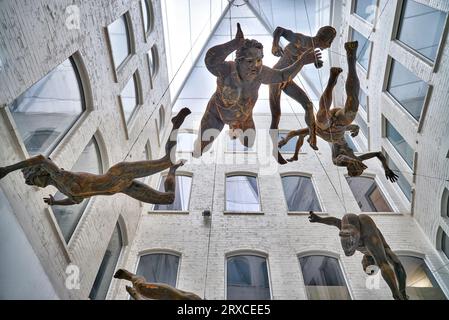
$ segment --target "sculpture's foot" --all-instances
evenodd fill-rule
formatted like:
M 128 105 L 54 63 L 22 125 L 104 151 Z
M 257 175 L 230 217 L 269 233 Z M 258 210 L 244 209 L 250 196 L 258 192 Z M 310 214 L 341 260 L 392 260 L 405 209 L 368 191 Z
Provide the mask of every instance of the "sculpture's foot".
M 351 42 L 346 42 L 344 46 L 347 53 L 347 56 L 356 56 L 358 45 L 358 41 L 355 41 Z
M 171 121 L 173 125 L 173 129 L 177 129 L 181 126 L 185 119 L 191 112 L 189 108 L 185 107 L 186 108 L 182 108 L 175 117 L 173 117 Z
M 318 150 L 317 143 L 316 130 L 314 125 L 313 128 L 309 128 L 309 139 L 308 137 L 307 141 L 312 149 L 314 150 Z
M 188 160 L 182 159 L 177 162 L 177 163 L 170 167 L 170 171 L 174 172 L 175 171 L 180 167 L 184 165 L 187 161 Z
M 128 271 L 123 269 L 118 269 L 114 275 L 114 278 L 127 280 L 131 281 L 131 280 L 134 275 Z
M 337 78 L 339 75 L 339 74 L 343 72 L 343 69 L 338 67 L 333 67 L 330 69 L 330 73 L 331 77 Z
M 286 160 L 289 162 L 299 161 L 298 160 L 298 156 L 294 156 L 288 159 Z
M 277 162 L 282 165 L 285 164 L 287 164 L 287 162 L 283 157 L 280 152 L 277 152 L 273 151 L 273 155 Z

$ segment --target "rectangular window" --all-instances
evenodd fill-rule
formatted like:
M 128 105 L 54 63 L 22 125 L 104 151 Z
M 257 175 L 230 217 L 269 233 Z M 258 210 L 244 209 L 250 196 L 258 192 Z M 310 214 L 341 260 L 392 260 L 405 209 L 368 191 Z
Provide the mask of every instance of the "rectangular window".
M 411 169 L 413 166 L 413 159 L 414 151 L 401 135 L 387 119 L 386 122 L 386 137 L 395 148 L 405 161 Z
M 128 23 L 128 18 L 127 14 L 124 14 L 108 26 L 107 28 L 115 69 L 117 69 L 131 53 L 131 48 L 129 36 Z
M 354 13 L 356 14 L 363 19 L 370 23 L 373 23 L 376 13 L 377 8 L 376 4 L 377 0 L 354 0 Z
M 293 153 L 295 152 L 296 144 L 298 140 L 298 136 L 296 136 L 294 137 L 288 141 L 288 143 L 281 147 L 279 150 L 282 154 L 289 153 Z M 279 132 L 278 135 L 278 139 L 279 141 L 287 136 L 288 132 Z
M 406 45 L 432 61 L 435 61 L 438 49 L 444 28 L 447 15 L 445 12 L 438 10 L 412 0 L 405 0 L 403 4 L 399 27 L 397 35 L 397 39 Z
M 387 153 L 386 155 L 387 161 L 387 163 L 390 169 L 394 171 L 394 173 L 398 175 L 398 179 L 397 183 L 400 188 L 409 201 L 411 201 L 412 189 L 411 185 L 405 177 L 402 172 L 401 173 L 395 163 L 391 160 Z
M 370 54 L 371 50 L 372 42 L 370 41 L 360 33 L 354 29 L 351 28 L 352 32 L 351 41 L 358 41 L 357 57 L 357 61 L 362 68 L 366 71 L 367 71 L 369 66 L 370 60 Z
M 366 113 L 368 113 L 368 99 L 367 95 L 364 90 L 360 89 L 359 94 L 359 104 Z
M 128 81 L 127 83 L 120 94 L 121 104 L 126 122 L 128 123 L 136 108 L 138 104 L 137 96 L 137 92 L 136 75 L 133 75 Z
M 191 189 L 192 177 L 180 175 L 176 175 L 175 196 L 175 201 L 171 204 L 157 204 L 154 206 L 154 210 L 173 211 L 187 211 L 189 208 L 189 202 Z M 163 176 L 160 181 L 159 190 L 161 192 L 166 192 L 164 184 L 165 184 L 165 176 Z
M 320 205 L 312 182 L 310 177 L 298 176 L 283 176 L 282 179 L 283 188 L 288 208 L 289 211 L 298 212 L 313 211 L 317 212 L 321 212 L 322 210 Z
M 418 122 L 419 120 L 429 86 L 397 61 L 393 60 L 392 62 L 387 90 Z
M 256 212 L 260 211 L 260 203 L 258 187 L 257 182 L 257 178 L 253 176 L 235 175 L 237 176 L 226 176 L 226 210 L 236 212 Z
M 364 119 L 358 114 L 357 114 L 355 118 L 355 122 L 359 125 L 360 129 L 367 140 L 368 138 L 369 131 L 368 126 Z
M 369 177 L 360 177 L 347 177 L 348 184 L 362 212 L 390 212 L 392 211 L 390 207 L 381 192 L 374 179 Z

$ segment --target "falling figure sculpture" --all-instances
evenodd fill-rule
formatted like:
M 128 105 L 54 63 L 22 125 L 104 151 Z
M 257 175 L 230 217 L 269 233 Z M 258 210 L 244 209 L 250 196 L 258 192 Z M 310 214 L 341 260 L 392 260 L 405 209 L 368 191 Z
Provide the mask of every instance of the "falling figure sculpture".
M 317 51 L 310 49 L 304 52 L 289 66 L 280 70 L 267 67 L 262 64 L 263 52 L 263 45 L 255 40 L 245 39 L 239 23 L 235 38 L 229 42 L 212 47 L 207 52 L 205 59 L 206 68 L 217 78 L 217 86 L 215 92 L 209 101 L 205 113 L 202 118 L 198 137 L 195 143 L 194 157 L 199 157 L 210 148 L 212 143 L 227 123 L 230 128 L 230 134 L 233 139 L 238 138 L 244 146 L 250 147 L 254 144 L 255 136 L 255 127 L 252 115 L 253 109 L 257 100 L 259 87 L 263 84 L 281 83 L 290 81 L 301 69 L 305 65 L 321 60 L 321 54 Z M 226 57 L 237 49 L 235 61 L 225 61 Z
M 280 58 L 273 68 L 277 69 L 284 68 L 293 63 L 298 57 L 311 48 L 318 48 L 321 50 L 329 48 L 336 36 L 336 30 L 330 26 L 326 26 L 319 29 L 317 33 L 314 37 L 307 36 L 300 33 L 295 33 L 290 30 L 279 27 L 276 28 L 273 34 L 272 54 Z M 278 129 L 281 113 L 281 109 L 280 100 L 282 91 L 299 103 L 305 109 L 305 120 L 309 129 L 308 131 L 309 137 L 308 142 L 313 149 L 318 150 L 316 143 L 316 133 L 314 111 L 313 104 L 304 90 L 300 88 L 292 79 L 279 84 L 269 84 L 269 97 L 272 120 L 270 128 L 272 130 Z M 279 43 L 281 36 L 290 42 L 283 50 L 280 46 Z M 318 68 L 322 68 L 322 61 L 317 61 L 314 65 Z M 277 161 L 282 164 L 286 163 L 285 159 L 281 158 Z M 273 136 L 273 145 L 276 145 L 277 136 Z
M 184 164 L 183 159 L 176 164 L 172 163 L 170 154 L 176 145 L 176 130 L 180 128 L 184 120 L 191 112 L 188 108 L 183 108 L 172 120 L 173 128 L 170 137 L 165 146 L 166 155 L 160 159 L 148 161 L 120 162 L 113 166 L 104 174 L 94 174 L 82 172 L 71 172 L 58 167 L 52 160 L 41 155 L 36 156 L 6 167 L 0 167 L 0 179 L 15 170 L 22 169 L 26 184 L 43 188 L 49 185 L 53 185 L 68 198 L 57 200 L 51 195 L 43 200 L 50 205 L 71 205 L 80 203 L 86 198 L 98 195 L 112 195 L 118 193 L 123 193 L 140 201 L 155 204 L 172 204 L 175 197 L 176 169 Z M 162 171 L 170 167 L 165 183 L 165 192 L 158 191 L 135 179 L 149 176 Z
M 330 109 L 332 101 L 332 91 L 336 84 L 338 76 L 343 70 L 340 68 L 331 68 L 328 84 L 319 101 L 319 110 L 316 116 L 316 129 L 317 135 L 331 144 L 333 163 L 338 166 L 342 166 L 347 168 L 349 177 L 360 176 L 367 167 L 362 161 L 376 157 L 381 161 L 385 174 L 386 178 L 392 182 L 396 182 L 398 177 L 388 166 L 385 156 L 380 152 L 372 152 L 363 154 L 356 156 L 345 140 L 345 132 L 349 131 L 353 137 L 357 136 L 359 130 L 359 126 L 352 123 L 355 118 L 358 111 L 360 85 L 356 70 L 356 56 L 358 45 L 358 41 L 345 43 L 345 47 L 347 55 L 348 69 L 348 76 L 346 82 L 346 90 L 347 98 L 344 109 L 335 107 Z M 293 137 L 298 136 L 294 156 L 287 161 L 296 161 L 305 137 L 309 134 L 309 129 L 302 129 L 291 131 L 278 144 L 280 148 L 286 144 Z
M 367 267 L 375 265 L 379 267 L 382 276 L 390 288 L 394 299 L 397 300 L 407 300 L 406 287 L 406 272 L 402 264 L 399 259 L 389 246 L 373 220 L 368 215 L 362 214 L 358 215 L 354 214 L 345 214 L 342 219 L 331 217 L 321 217 L 310 211 L 309 216 L 309 221 L 313 223 L 320 223 L 336 227 L 340 230 L 339 234 L 342 247 L 346 256 L 353 256 L 356 250 L 364 254 L 362 261 L 363 270 L 367 273 L 375 271 Z M 392 269 L 391 264 L 395 270 Z
M 161 283 L 148 283 L 144 277 L 136 275 L 128 271 L 123 269 L 118 269 L 114 275 L 114 278 L 122 279 L 127 280 L 132 282 L 133 286 L 134 287 L 126 286 L 126 289 L 130 296 L 136 300 L 145 300 L 149 299 L 164 300 L 202 300 L 199 296 L 193 293 L 188 292 L 180 290 L 169 285 Z

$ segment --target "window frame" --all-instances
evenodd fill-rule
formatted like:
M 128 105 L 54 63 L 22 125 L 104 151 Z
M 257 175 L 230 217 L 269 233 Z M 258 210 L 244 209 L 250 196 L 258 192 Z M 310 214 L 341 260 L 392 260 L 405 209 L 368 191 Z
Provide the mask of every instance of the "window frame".
M 406 167 L 409 168 L 412 174 L 414 170 L 416 165 L 417 151 L 414 149 L 412 147 L 408 142 L 404 136 L 396 128 L 390 120 L 383 114 L 380 116 L 382 117 L 381 121 L 382 131 L 382 137 L 391 148 L 399 157 L 402 161 L 401 163 L 405 164 Z M 401 153 L 397 150 L 396 146 L 391 142 L 387 135 L 387 123 L 389 123 L 399 134 L 411 149 L 412 149 L 413 153 L 412 162 L 411 167 Z
M 143 105 L 142 88 L 140 78 L 139 70 L 137 68 L 128 79 L 124 83 L 118 95 L 118 102 L 123 125 L 124 126 L 126 139 L 129 140 L 130 138 L 130 132 L 133 128 L 137 118 L 136 114 L 137 115 Z M 136 105 L 134 107 L 128 119 L 126 119 L 124 107 L 123 106 L 122 93 L 124 89 L 131 79 L 133 79 L 134 85 Z
M 153 5 L 151 0 L 139 0 L 141 1 L 140 5 L 141 19 L 143 34 L 145 42 L 146 42 L 151 32 L 153 31 L 154 27 L 154 10 Z M 147 15 L 148 27 L 149 28 L 145 29 L 144 15 Z M 144 7 L 146 8 L 146 12 L 145 13 Z M 145 1 L 145 5 L 143 4 Z
M 366 38 L 368 43 L 367 46 L 369 46 L 369 49 L 367 49 L 368 53 L 368 64 L 367 69 L 358 61 L 359 55 L 360 54 L 357 54 L 356 65 L 358 70 L 362 72 L 365 75 L 366 79 L 369 79 L 372 64 L 371 62 L 374 43 L 371 39 L 367 38 L 360 30 L 355 29 L 355 27 L 351 25 L 349 26 L 348 37 L 348 41 L 354 41 L 353 39 L 354 35 L 354 31 L 358 33 L 363 37 Z M 360 48 L 363 48 L 363 44 L 362 47 Z
M 224 194 L 224 207 L 223 214 L 228 215 L 263 215 L 264 213 L 262 207 L 262 201 L 260 185 L 258 174 L 253 172 L 247 171 L 233 171 L 231 172 L 227 172 L 225 173 Z M 253 177 L 256 179 L 259 201 L 259 210 L 257 211 L 232 211 L 228 210 L 226 205 L 227 201 L 227 178 L 229 177 L 233 177 L 235 176 L 246 176 Z
M 293 171 L 289 171 L 281 173 L 280 172 L 281 185 L 285 206 L 287 210 L 287 215 L 309 215 L 309 211 L 290 211 L 288 207 L 288 204 L 283 186 L 282 179 L 285 177 L 298 177 L 309 178 L 313 188 L 316 198 L 321 209 L 321 211 L 316 213 L 320 215 L 327 215 L 327 211 L 326 211 L 321 197 L 317 187 L 316 188 L 316 183 L 313 174 L 303 172 Z
M 150 204 L 152 209 L 147 212 L 150 214 L 187 214 L 187 216 L 190 212 L 191 201 L 193 189 L 193 179 L 194 174 L 192 172 L 177 170 L 176 173 L 176 177 L 179 176 L 191 177 L 191 184 L 190 188 L 189 199 L 187 207 L 187 210 L 156 210 L 155 208 L 156 204 Z M 157 188 L 153 188 L 158 191 L 163 178 L 164 178 L 168 175 L 168 171 L 164 171 L 166 172 L 161 173 L 158 180 Z
M 376 0 L 376 12 L 374 16 L 373 22 L 371 22 L 365 19 L 356 13 L 356 4 L 357 0 L 352 0 L 351 3 L 351 5 L 350 14 L 354 16 L 358 19 L 362 21 L 370 26 L 376 25 L 378 17 L 379 9 L 379 0 Z

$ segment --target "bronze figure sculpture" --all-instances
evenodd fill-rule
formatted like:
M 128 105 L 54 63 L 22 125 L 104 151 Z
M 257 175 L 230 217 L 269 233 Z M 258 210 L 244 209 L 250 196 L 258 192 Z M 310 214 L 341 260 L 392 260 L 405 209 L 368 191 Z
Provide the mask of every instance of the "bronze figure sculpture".
M 330 26 L 326 26 L 319 29 L 317 33 L 314 37 L 307 36 L 300 33 L 295 33 L 290 30 L 279 27 L 276 28 L 273 34 L 272 54 L 280 58 L 273 68 L 278 69 L 284 68 L 296 61 L 303 53 L 310 49 L 318 48 L 321 50 L 329 48 L 337 34 L 335 29 Z M 270 129 L 278 129 L 281 113 L 280 99 L 282 91 L 302 105 L 305 111 L 305 121 L 309 129 L 308 131 L 309 137 L 308 141 L 310 145 L 314 150 L 318 150 L 316 143 L 316 132 L 313 105 L 305 91 L 301 88 L 292 79 L 282 83 L 274 84 L 270 84 L 269 89 L 269 97 L 272 119 Z M 281 36 L 290 42 L 283 50 L 280 46 L 279 43 Z M 316 61 L 314 65 L 318 68 L 322 67 L 322 61 Z M 277 161 L 282 164 L 286 163 L 285 159 L 281 158 Z
M 149 299 L 166 300 L 202 300 L 199 296 L 193 293 L 188 292 L 180 290 L 163 283 L 148 283 L 144 277 L 136 275 L 128 271 L 123 269 L 118 269 L 114 275 L 114 278 L 127 280 L 132 282 L 133 286 L 134 287 L 126 286 L 127 293 L 136 300 L 145 300 Z
M 372 152 L 356 156 L 345 140 L 345 131 L 351 132 L 351 136 L 355 137 L 359 131 L 359 127 L 352 123 L 355 118 L 358 111 L 360 85 L 356 70 L 356 54 L 358 46 L 358 41 L 345 43 L 345 47 L 347 55 L 348 69 L 348 76 L 346 82 L 346 88 L 347 99 L 344 108 L 335 107 L 331 109 L 332 97 L 332 91 L 336 84 L 338 76 L 342 72 L 342 68 L 331 68 L 329 81 L 325 90 L 320 98 L 319 106 L 319 110 L 316 116 L 316 131 L 318 136 L 331 144 L 333 163 L 338 166 L 342 166 L 347 168 L 349 176 L 360 176 L 367 167 L 362 161 L 377 157 L 381 162 L 387 179 L 392 182 L 396 182 L 398 177 L 388 166 L 385 156 L 380 152 Z M 296 144 L 295 155 L 287 161 L 294 161 L 298 160 L 298 154 L 304 139 L 309 133 L 309 129 L 301 129 L 290 131 L 285 138 L 281 139 L 278 145 L 282 147 L 293 137 L 298 136 L 298 140 Z
M 98 195 L 112 195 L 118 193 L 123 193 L 140 201 L 155 204 L 170 204 L 174 202 L 176 180 L 175 175 L 176 169 L 184 164 L 183 159 L 174 165 L 171 160 L 170 153 L 176 145 L 176 139 L 170 138 L 165 146 L 166 155 L 160 159 L 148 161 L 120 162 L 113 166 L 104 174 L 94 174 L 82 172 L 71 172 L 58 167 L 52 160 L 41 155 L 36 156 L 6 167 L 0 167 L 0 179 L 13 171 L 22 169 L 26 184 L 44 188 L 49 185 L 53 185 L 62 193 L 68 197 L 61 200 L 55 200 L 52 195 L 43 200 L 50 205 L 71 205 L 79 203 L 86 198 Z M 162 171 L 170 167 L 165 183 L 165 192 L 158 191 L 135 179 L 149 176 Z M 185 118 L 192 112 L 187 108 L 183 108 L 172 120 L 173 127 L 172 132 L 180 128 Z
M 406 273 L 404 268 L 399 259 L 389 246 L 373 220 L 367 214 L 345 214 L 342 219 L 331 217 L 322 218 L 310 211 L 309 216 L 309 221 L 313 223 L 320 223 L 336 227 L 340 230 L 339 234 L 342 247 L 346 256 L 352 256 L 356 250 L 364 254 L 362 261 L 363 270 L 367 272 L 368 266 L 377 265 L 380 269 L 382 276 L 390 288 L 394 299 L 397 300 L 407 300 L 406 289 Z
M 199 157 L 207 150 L 226 124 L 230 126 L 232 138 L 238 138 L 244 146 L 249 147 L 253 145 L 255 138 L 254 132 L 255 128 L 252 112 L 258 97 L 258 91 L 261 84 L 281 83 L 290 81 L 300 70 L 303 66 L 321 60 L 321 53 L 312 49 L 302 52 L 292 64 L 280 70 L 270 68 L 262 64 L 263 52 L 263 45 L 255 40 L 245 39 L 239 23 L 237 26 L 237 31 L 234 39 L 226 43 L 215 46 L 209 49 L 205 58 L 206 67 L 217 79 L 217 89 L 209 101 L 205 113 L 202 118 L 198 137 L 195 143 L 194 157 Z M 235 61 L 225 61 L 226 57 L 236 50 L 236 56 Z

